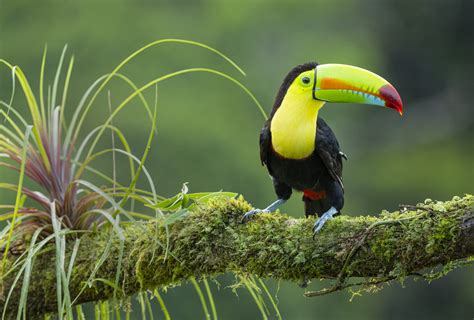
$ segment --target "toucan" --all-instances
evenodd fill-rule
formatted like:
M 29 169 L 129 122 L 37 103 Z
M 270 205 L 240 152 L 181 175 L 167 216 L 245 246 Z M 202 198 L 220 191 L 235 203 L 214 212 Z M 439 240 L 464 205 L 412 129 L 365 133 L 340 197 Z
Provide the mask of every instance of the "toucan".
M 313 227 L 313 237 L 318 233 L 326 222 L 342 210 L 344 203 L 344 188 L 342 176 L 343 164 L 342 159 L 347 157 L 341 150 L 338 142 L 333 132 L 326 122 L 317 115 L 326 102 L 343 103 L 357 103 L 375 105 L 395 109 L 401 116 L 403 112 L 402 101 L 398 92 L 389 82 L 376 74 L 358 67 L 341 64 L 320 64 L 309 62 L 294 67 L 285 77 L 276 97 L 271 114 L 260 132 L 260 156 L 262 165 L 266 166 L 273 181 L 274 188 L 278 199 L 264 209 L 254 209 L 245 213 L 241 220 L 244 222 L 257 213 L 269 213 L 274 211 L 289 199 L 293 190 L 302 192 L 306 216 L 319 215 Z

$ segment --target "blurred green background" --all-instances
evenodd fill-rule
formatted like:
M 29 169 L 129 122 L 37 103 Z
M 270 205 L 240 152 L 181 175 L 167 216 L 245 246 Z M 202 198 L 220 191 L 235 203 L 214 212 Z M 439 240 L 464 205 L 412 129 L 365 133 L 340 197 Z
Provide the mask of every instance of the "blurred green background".
M 320 114 L 332 127 L 349 159 L 345 166 L 346 203 L 343 213 L 354 215 L 376 213 L 383 209 L 397 209 L 399 204 L 414 203 L 430 198 L 442 200 L 474 191 L 473 148 L 474 113 L 472 109 L 474 4 L 471 0 L 450 1 L 396 0 L 323 1 L 218 0 L 172 1 L 17 1 L 0 0 L 0 57 L 22 67 L 36 89 L 43 47 L 48 44 L 47 76 L 52 80 L 60 53 L 65 43 L 76 59 L 67 107 L 71 115 L 85 89 L 98 77 L 112 70 L 118 62 L 139 47 L 159 38 L 182 38 L 203 42 L 225 52 L 247 72 L 247 77 L 242 77 L 221 59 L 202 49 L 170 44 L 150 49 L 135 60 L 122 71 L 139 85 L 166 73 L 188 67 L 212 67 L 231 74 L 248 86 L 269 112 L 282 78 L 295 65 L 309 61 L 345 63 L 363 67 L 384 76 L 399 90 L 406 109 L 403 117 L 382 108 L 354 105 L 328 104 Z M 178 192 L 183 182 L 188 182 L 191 192 L 225 189 L 241 193 L 255 206 L 262 207 L 275 198 L 271 182 L 259 159 L 258 138 L 263 119 L 248 96 L 230 82 L 209 74 L 192 74 L 168 81 L 159 86 L 159 109 L 158 132 L 147 166 L 155 179 L 159 195 L 170 196 Z M 474 270 L 466 267 L 432 283 L 407 281 L 404 289 L 396 283 L 376 294 L 359 296 L 349 303 L 350 293 L 342 292 L 311 299 L 302 297 L 303 289 L 292 283 L 280 283 L 278 298 L 284 319 L 471 319 L 474 315 Z M 237 297 L 225 286 L 232 283 L 232 276 L 218 278 L 222 288 L 213 287 L 219 315 L 224 319 L 259 318 L 260 314 L 245 289 Z M 132 103 L 115 122 L 125 131 L 137 156 L 142 154 L 149 130 L 149 122 L 137 103 Z M 169 289 L 164 298 L 174 319 L 198 319 L 203 317 L 198 298 L 189 285 Z M 109 113 L 105 93 L 97 102 L 86 126 L 90 129 L 101 123 Z M 3 67 L 0 79 L 0 99 L 8 100 L 11 88 L 11 74 Z M 115 107 L 130 91 L 116 80 L 109 88 Z M 304 214 L 300 196 L 296 195 L 281 210 L 300 217 Z M 100 170 L 110 171 L 110 159 L 103 159 L 95 163 Z M 13 196 L 2 191 L 0 199 L 4 203 Z M 11 174 L 0 170 L 2 180 Z M 276 291 L 277 283 L 269 281 L 271 289 Z M 153 101 L 153 89 L 146 95 Z M 321 286 L 316 281 L 310 288 Z

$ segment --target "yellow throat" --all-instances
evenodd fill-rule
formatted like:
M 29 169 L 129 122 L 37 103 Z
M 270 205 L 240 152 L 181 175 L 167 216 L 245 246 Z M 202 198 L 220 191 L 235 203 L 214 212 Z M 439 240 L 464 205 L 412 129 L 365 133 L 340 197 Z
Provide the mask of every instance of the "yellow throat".
M 324 101 L 314 100 L 309 92 L 304 92 L 299 88 L 294 86 L 290 86 L 280 106 L 277 110 L 272 119 L 270 128 L 273 148 L 278 154 L 286 158 L 293 159 L 303 159 L 309 156 L 314 152 L 315 148 L 317 121 L 318 111 L 324 105 Z

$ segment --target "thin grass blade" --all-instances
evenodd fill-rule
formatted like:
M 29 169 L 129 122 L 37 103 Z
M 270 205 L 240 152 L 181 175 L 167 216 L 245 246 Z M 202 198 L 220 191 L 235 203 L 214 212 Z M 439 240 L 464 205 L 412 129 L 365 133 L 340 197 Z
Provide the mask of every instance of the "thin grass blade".
M 190 280 L 194 287 L 196 292 L 197 293 L 201 303 L 203 311 L 207 320 L 211 320 L 211 316 L 208 310 L 206 300 L 202 291 L 198 283 L 194 277 L 191 277 Z
M 15 221 L 18 214 L 18 211 L 21 203 L 22 197 L 23 184 L 25 175 L 26 159 L 29 142 L 28 143 L 29 137 L 32 129 L 30 125 L 25 132 L 25 137 L 22 154 L 22 159 L 19 178 L 17 191 L 15 203 L 14 214 L 12 218 L 11 224 L 6 246 L 5 248 L 5 252 L 9 252 L 10 245 L 10 241 L 13 235 L 13 231 L 15 226 Z M 4 268 L 6 263 L 7 253 L 3 256 L 1 272 L 2 275 L 4 272 Z

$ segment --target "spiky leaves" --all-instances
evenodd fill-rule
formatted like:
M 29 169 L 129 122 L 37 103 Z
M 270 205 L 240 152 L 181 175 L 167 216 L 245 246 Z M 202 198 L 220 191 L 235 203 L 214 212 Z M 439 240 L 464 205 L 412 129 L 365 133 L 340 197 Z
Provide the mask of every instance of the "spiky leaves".
M 0 189 L 17 192 L 17 199 L 14 205 L 0 205 L 0 221 L 8 221 L 9 225 L 0 232 L 0 250 L 5 258 L 11 253 L 21 254 L 18 260 L 7 270 L 1 270 L 0 289 L 4 278 L 12 272 L 16 272 L 15 285 L 23 277 L 21 302 L 18 309 L 20 315 L 25 314 L 30 272 L 36 257 L 48 243 L 54 240 L 56 247 L 57 312 L 70 318 L 74 314 L 70 304 L 79 298 L 70 296 L 68 291 L 70 273 L 75 259 L 65 260 L 65 243 L 72 238 L 78 240 L 81 233 L 94 231 L 105 226 L 110 226 L 110 240 L 80 293 L 87 287 L 102 280 L 95 277 L 95 271 L 99 270 L 109 254 L 112 242 L 118 237 L 123 251 L 123 236 L 120 221 L 142 219 L 159 218 L 165 230 L 174 222 L 182 218 L 195 203 L 212 197 L 212 193 L 185 195 L 194 203 L 189 207 L 165 216 L 161 206 L 163 198 L 156 194 L 155 184 L 145 164 L 156 131 L 157 94 L 153 109 L 145 98 L 143 92 L 170 78 L 195 72 L 213 73 L 234 83 L 250 96 L 265 117 L 262 107 L 248 89 L 232 77 L 213 69 L 199 68 L 180 70 L 153 80 L 140 87 L 119 71 L 143 51 L 161 44 L 181 44 L 201 47 L 222 58 L 239 72 L 244 73 L 235 63 L 219 51 L 197 42 L 175 39 L 164 39 L 149 44 L 139 49 L 126 58 L 109 73 L 97 79 L 86 91 L 77 105 L 69 123 L 66 119 L 67 97 L 74 64 L 74 57 L 70 58 L 65 74 L 63 66 L 66 60 L 66 46 L 61 54 L 54 78 L 45 95 L 46 77 L 46 48 L 43 55 L 40 72 L 38 100 L 21 68 L 1 59 L 0 63 L 11 71 L 13 85 L 10 99 L 6 102 L 0 99 L 0 166 L 8 170 L 20 172 L 19 179 L 12 183 L 0 181 Z M 113 119 L 137 97 L 150 119 L 150 133 L 141 157 L 134 156 L 125 134 L 113 124 Z M 115 108 L 110 104 L 110 115 L 101 125 L 82 136 L 83 126 L 98 97 L 113 79 L 123 81 L 130 87 L 130 94 Z M 130 182 L 122 184 L 116 180 L 115 155 L 127 157 L 130 174 Z M 92 167 L 94 160 L 108 154 L 113 154 L 113 174 L 105 173 Z M 18 81 L 27 102 L 29 115 L 23 115 L 15 98 L 15 85 Z M 106 131 L 112 132 L 112 148 L 96 150 Z M 140 174 L 144 174 L 149 184 L 148 190 L 140 190 L 137 185 Z M 120 288 L 118 282 L 121 263 L 120 257 L 115 281 L 107 281 L 116 293 Z M 164 248 L 167 256 L 169 250 L 167 237 L 165 243 L 157 242 L 157 246 Z M 87 171 L 96 176 L 104 187 L 99 187 L 96 180 L 86 176 Z M 134 203 L 144 204 L 139 213 L 135 211 Z M 13 240 L 18 238 L 23 241 L 18 242 L 19 246 L 14 245 Z M 24 131 L 31 126 L 31 137 Z M 115 139 L 121 144 L 116 146 Z M 0 301 L 4 298 L 0 293 Z

